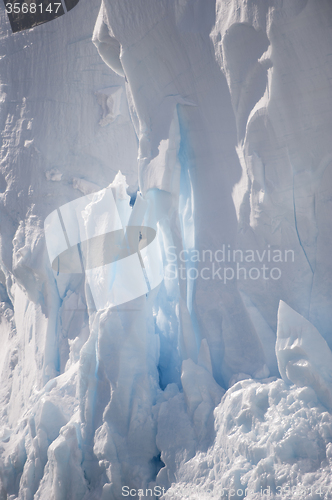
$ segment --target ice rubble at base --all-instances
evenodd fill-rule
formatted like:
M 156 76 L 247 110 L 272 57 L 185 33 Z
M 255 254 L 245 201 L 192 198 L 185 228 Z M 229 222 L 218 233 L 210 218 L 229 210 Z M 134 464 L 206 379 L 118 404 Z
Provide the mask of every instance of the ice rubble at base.
M 261 498 L 261 491 L 270 488 L 271 496 L 292 486 L 306 493 L 306 499 L 330 499 L 332 486 L 330 471 L 332 456 L 332 415 L 326 409 L 326 392 L 332 390 L 332 385 L 328 380 L 328 371 L 324 370 L 324 355 L 327 359 L 332 355 L 324 340 L 309 322 L 282 302 L 279 308 L 277 350 L 278 363 L 284 379 L 243 380 L 234 384 L 226 393 L 216 384 L 211 374 L 211 363 L 206 342 L 202 342 L 198 364 L 189 359 L 183 362 L 181 379 L 183 392 L 174 384 L 169 384 L 163 392 L 154 386 L 155 400 L 133 411 L 129 428 L 123 420 L 129 368 L 123 359 L 117 364 L 122 364 L 123 376 L 113 374 L 119 383 L 113 393 L 122 401 L 112 399 L 102 424 L 95 432 L 93 452 L 99 463 L 91 457 L 88 465 L 88 428 L 93 410 L 93 394 L 96 384 L 95 347 L 88 340 L 79 362 L 73 363 L 64 374 L 51 380 L 35 398 L 35 402 L 19 429 L 12 434 L 9 429 L 1 438 L 8 457 L 2 469 L 2 476 L 7 478 L 6 486 L 10 492 L 10 482 L 20 478 L 19 499 L 50 499 L 50 492 L 57 499 L 121 498 L 121 486 L 127 483 L 133 487 L 152 487 L 156 484 L 169 488 L 164 499 L 227 499 L 229 491 L 249 491 L 247 498 L 256 499 Z M 103 362 L 110 361 L 111 351 L 103 339 L 103 331 L 108 320 L 104 317 L 98 340 L 99 359 Z M 142 402 L 152 390 L 144 373 L 135 392 L 133 404 Z M 293 362 L 299 366 L 305 366 L 307 375 L 291 382 L 282 367 L 290 366 Z M 147 463 L 152 453 L 157 457 L 160 451 L 162 463 L 154 463 L 156 479 L 142 484 L 142 480 L 154 476 Z M 99 482 L 93 493 L 87 489 L 87 474 Z M 319 373 L 316 363 L 319 352 L 322 357 L 323 368 Z M 123 356 L 128 356 L 131 345 L 122 346 Z M 91 396 L 81 389 L 83 384 L 90 386 Z M 82 453 L 85 454 L 85 476 L 82 471 Z M 114 358 L 106 366 L 113 371 L 115 362 Z M 84 398 L 77 398 L 77 386 Z M 320 343 L 324 347 L 321 352 L 317 347 Z M 134 472 L 137 476 L 137 483 L 133 482 Z M 243 498 L 240 492 L 235 498 Z M 307 333 L 314 330 L 312 337 Z M 104 484 L 102 493 L 99 487 Z
M 230 498 L 258 500 L 260 498 L 291 498 L 330 499 L 332 486 L 330 471 L 332 456 L 332 416 L 320 403 L 313 389 L 290 387 L 282 380 L 261 383 L 253 380 L 240 381 L 228 390 L 220 405 L 215 410 L 216 437 L 213 446 L 205 453 L 199 453 L 186 463 L 181 464 L 177 476 L 178 481 L 167 491 L 165 498 L 171 500 L 225 500 Z
M 320 493 L 307 498 L 330 498 L 332 485 L 329 470 L 332 457 L 332 416 L 327 410 L 331 409 L 332 386 L 331 369 L 332 354 L 326 342 L 312 324 L 282 301 L 279 306 L 276 351 L 279 370 L 283 380 L 272 378 L 257 380 L 240 373 L 226 392 L 214 381 L 209 347 L 206 340 L 202 340 L 196 363 L 190 357 L 182 362 L 180 390 L 177 383 L 169 383 L 162 392 L 158 383 L 157 367 L 160 345 L 149 318 L 153 305 L 149 299 L 139 298 L 135 306 L 116 313 L 109 308 L 90 314 L 90 337 L 78 321 L 78 336 L 71 342 L 68 360 L 63 374 L 50 380 L 41 390 L 30 396 L 29 409 L 15 430 L 3 429 L 2 440 L 3 463 L 1 473 L 3 487 L 13 498 L 45 500 L 49 498 L 77 500 L 97 498 L 104 500 L 121 498 L 122 486 L 127 484 L 134 488 L 153 488 L 156 484 L 167 489 L 165 499 L 212 499 L 228 498 L 229 491 L 248 492 L 247 498 L 258 499 L 267 487 L 274 494 L 281 488 L 287 489 L 288 485 Z M 62 306 L 62 328 L 73 328 L 73 316 L 80 310 L 79 295 L 68 291 Z M 130 199 L 124 192 L 125 178 L 118 175 L 113 183 L 119 208 L 125 198 L 128 208 Z M 240 492 L 235 498 L 244 498 Z
M 90 42 L 100 0 L 90 0 L 94 17 L 86 16 L 84 1 L 63 18 L 30 32 L 1 38 L 3 85 L 0 116 L 4 135 L 0 180 L 2 224 L 1 231 L 1 369 L 0 500 L 120 500 L 122 485 L 145 489 L 156 484 L 169 488 L 166 499 L 219 498 L 221 490 L 251 490 L 247 498 L 258 500 L 261 489 L 294 486 L 314 487 L 310 499 L 331 499 L 329 466 L 332 455 L 331 314 L 330 147 L 330 2 L 313 0 L 228 2 L 207 0 L 104 0 L 93 37 L 103 63 Z M 167 280 L 157 289 L 117 311 L 92 309 L 89 291 L 81 277 L 53 273 L 44 247 L 43 220 L 58 207 L 109 185 L 119 168 L 126 176 L 132 196 L 139 184 L 143 194 L 136 197 L 137 220 L 145 216 L 148 226 L 158 228 L 165 266 L 168 247 L 216 250 L 225 244 L 262 251 L 268 246 L 294 250 L 297 258 L 291 268 L 282 263 L 283 279 L 278 282 L 243 282 L 221 289 L 219 283 L 180 283 Z M 126 217 L 132 214 L 124 180 L 120 175 L 113 186 L 119 210 L 122 203 Z M 18 88 L 10 78 L 17 66 L 25 77 Z M 139 180 L 136 172 L 137 136 L 139 143 Z M 38 54 L 37 71 L 31 62 Z
M 206 453 L 199 452 L 191 459 L 178 464 L 177 481 L 166 493 L 165 499 L 193 500 L 197 499 L 216 500 L 232 498 L 241 499 L 245 497 L 254 500 L 261 498 L 291 498 L 330 499 L 332 494 L 332 480 L 330 472 L 332 459 L 332 417 L 330 409 L 330 400 L 332 387 L 331 372 L 331 352 L 325 341 L 312 324 L 281 301 L 279 306 L 276 351 L 279 367 L 283 380 L 274 378 L 258 381 L 249 378 L 234 384 L 226 393 L 214 412 L 215 422 L 215 440 Z

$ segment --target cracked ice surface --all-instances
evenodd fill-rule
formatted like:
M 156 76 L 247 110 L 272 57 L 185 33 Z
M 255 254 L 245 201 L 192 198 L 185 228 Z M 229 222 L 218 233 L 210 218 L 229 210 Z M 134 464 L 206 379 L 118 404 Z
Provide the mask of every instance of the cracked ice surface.
M 286 2 L 258 0 L 103 0 L 91 0 L 88 7 L 83 1 L 61 19 L 12 36 L 5 13 L 1 12 L 0 68 L 1 72 L 0 124 L 2 136 L 0 183 L 1 229 L 0 322 L 0 499 L 120 500 L 124 484 L 135 490 L 158 487 L 168 489 L 165 499 L 228 498 L 232 488 L 238 497 L 257 500 L 268 487 L 275 498 L 288 487 L 303 488 L 308 498 L 331 498 L 330 462 L 332 457 L 331 306 L 330 222 L 331 184 L 331 26 L 332 10 L 329 0 L 294 0 Z M 148 251 L 140 251 L 147 282 L 137 297 L 114 310 L 104 298 L 112 287 L 103 274 L 64 273 L 51 269 L 51 261 L 69 246 L 105 232 L 142 224 L 156 232 L 162 266 L 181 264 L 181 257 L 223 252 L 226 262 L 213 262 L 240 279 L 194 279 L 189 276 L 202 275 L 207 264 L 194 258 L 185 263 L 189 279 L 156 279 L 160 271 Z M 46 248 L 44 221 L 53 237 Z M 71 225 L 73 206 L 79 222 Z M 54 236 L 63 234 L 63 222 L 68 240 Z

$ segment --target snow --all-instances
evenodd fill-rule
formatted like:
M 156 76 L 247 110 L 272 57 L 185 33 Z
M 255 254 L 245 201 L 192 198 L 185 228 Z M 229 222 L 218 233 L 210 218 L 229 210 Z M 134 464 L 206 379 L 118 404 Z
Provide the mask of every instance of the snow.
M 331 414 L 318 402 L 314 390 L 307 388 L 289 388 L 281 379 L 262 383 L 251 380 L 239 382 L 226 392 L 221 403 L 215 410 L 216 439 L 207 452 L 198 454 L 186 462 L 182 463 L 177 472 L 177 482 L 166 492 L 165 499 L 204 499 L 249 498 L 255 500 L 263 497 L 270 498 L 294 498 L 298 497 L 327 499 L 331 497 L 330 458 L 329 454 L 332 426 Z
M 313 388 L 318 397 L 327 408 L 331 410 L 332 400 L 332 354 L 326 342 L 314 326 L 302 316 L 298 314 L 283 302 L 281 300 L 278 313 L 278 324 L 276 349 L 279 371 L 283 379 L 290 384 L 292 383 L 298 386 L 307 386 Z
M 289 498 L 330 499 L 332 447 L 331 222 L 331 3 L 327 0 L 260 1 L 256 0 L 93 0 L 82 2 L 52 22 L 13 35 L 6 14 L 2 8 L 0 47 L 0 201 L 1 219 L 0 242 L 0 500 L 119 500 L 129 488 L 136 499 L 165 490 L 164 499 Z

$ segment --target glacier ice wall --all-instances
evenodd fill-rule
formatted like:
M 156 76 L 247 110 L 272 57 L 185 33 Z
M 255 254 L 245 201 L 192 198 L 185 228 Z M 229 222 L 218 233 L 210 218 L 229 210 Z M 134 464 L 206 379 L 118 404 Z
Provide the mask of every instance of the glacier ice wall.
M 168 488 L 165 498 L 227 498 L 233 488 L 238 498 L 261 499 L 261 490 L 269 488 L 273 495 L 288 485 L 322 490 L 319 498 L 330 499 L 331 421 L 331 272 L 330 267 L 331 131 L 331 3 L 327 0 L 134 0 L 91 0 L 88 4 L 82 0 L 71 12 L 50 23 L 12 35 L 5 12 L 1 10 L 0 189 L 1 224 L 0 235 L 1 346 L 0 357 L 0 499 L 119 500 L 124 485 L 136 491 L 155 488 L 155 497 Z M 120 215 L 130 226 L 144 224 L 157 232 L 165 273 L 163 284 L 119 308 L 95 307 L 91 285 L 102 291 L 103 273 L 85 281 L 84 275 L 53 272 L 45 243 L 44 221 L 53 211 L 91 194 L 104 192 L 110 187 Z M 92 229 L 94 206 L 83 213 L 86 227 Z

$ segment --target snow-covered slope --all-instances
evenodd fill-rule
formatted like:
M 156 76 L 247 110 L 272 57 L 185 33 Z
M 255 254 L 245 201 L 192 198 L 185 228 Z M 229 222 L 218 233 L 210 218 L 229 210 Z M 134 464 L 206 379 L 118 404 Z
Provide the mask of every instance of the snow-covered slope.
M 331 300 L 330 232 L 332 99 L 332 5 L 329 0 L 102 0 L 81 0 L 74 9 L 54 21 L 14 35 L 1 8 L 0 64 L 1 93 L 0 104 L 1 152 L 0 161 L 1 252 L 0 397 L 0 500 L 118 500 L 126 495 L 135 498 L 262 498 L 263 492 L 273 498 L 302 494 L 311 499 L 331 499 L 329 461 L 332 457 Z M 142 228 L 139 242 L 131 243 L 127 264 L 110 261 L 109 241 L 118 248 L 131 233 L 118 233 L 115 240 L 101 239 L 99 247 L 79 244 L 128 227 Z M 84 273 L 67 271 L 84 262 L 99 262 Z

